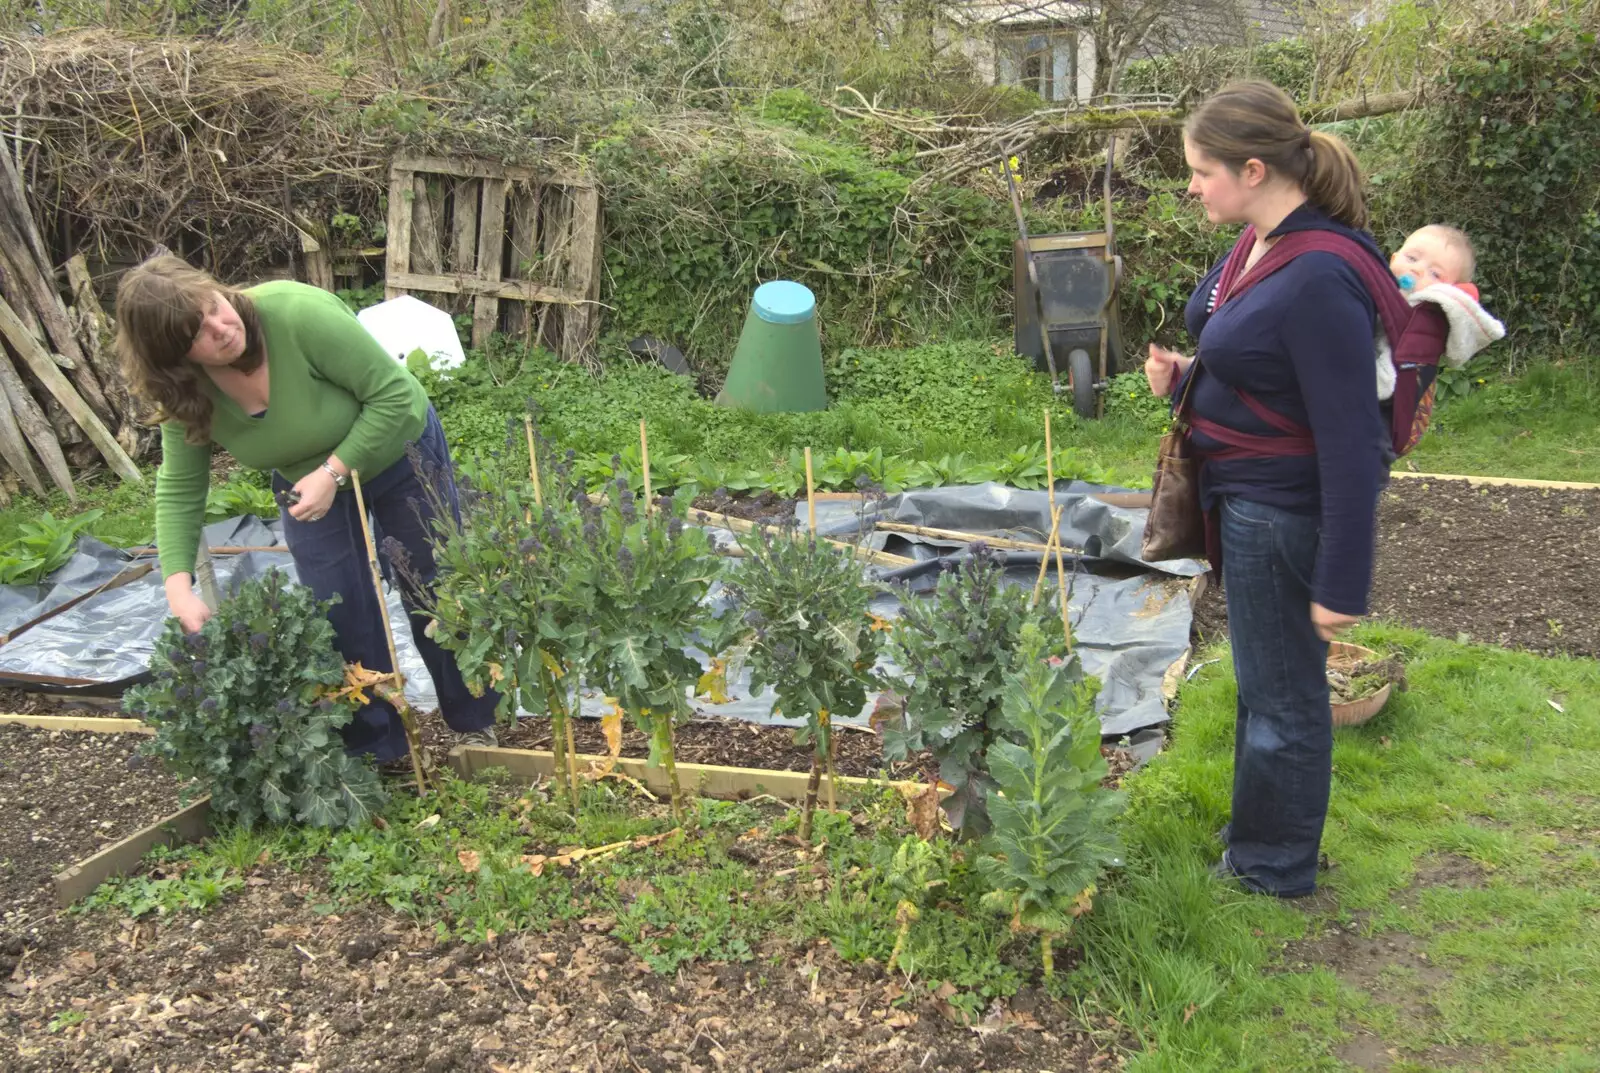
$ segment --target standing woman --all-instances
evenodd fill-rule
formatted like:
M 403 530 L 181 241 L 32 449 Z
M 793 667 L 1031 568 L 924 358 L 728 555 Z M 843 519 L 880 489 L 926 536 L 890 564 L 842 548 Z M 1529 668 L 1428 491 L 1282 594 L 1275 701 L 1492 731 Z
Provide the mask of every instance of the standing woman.
M 286 541 L 300 580 L 321 600 L 340 598 L 328 612 L 344 660 L 382 671 L 392 670 L 354 494 L 348 487 L 350 472 L 359 471 L 376 530 L 404 545 L 425 584 L 434 574 L 424 481 L 406 454 L 414 442 L 423 460 L 438 468 L 446 502 L 456 503 L 449 453 L 437 416 L 417 379 L 381 348 L 337 297 L 325 291 L 291 281 L 277 281 L 238 291 L 173 256 L 162 254 L 128 271 L 119 285 L 116 307 L 117 347 L 129 385 L 162 421 L 162 456 L 155 489 L 157 545 L 170 611 L 189 632 L 199 630 L 212 613 L 193 591 L 193 573 L 204 516 L 213 446 L 226 448 L 243 466 L 272 471 Z M 467 744 L 494 744 L 495 693 L 472 697 L 453 658 L 427 636 L 415 592 L 401 585 L 414 640 L 436 686 L 442 716 Z M 347 750 L 385 763 L 408 754 L 403 726 L 392 704 L 374 699 L 342 729 Z
M 1202 506 L 1220 516 L 1220 547 L 1238 692 L 1232 813 L 1220 870 L 1254 891 L 1290 898 L 1313 894 L 1331 783 L 1332 721 L 1325 667 L 1329 641 L 1366 612 L 1374 560 L 1376 503 L 1387 474 L 1387 432 L 1378 407 L 1374 357 L 1375 308 L 1358 272 L 1333 252 L 1303 252 L 1247 289 L 1218 294 L 1224 263 L 1214 266 L 1187 304 L 1186 323 L 1201 363 L 1152 345 L 1146 370 L 1153 392 L 1165 396 L 1189 387 L 1190 440 L 1201 457 Z M 1250 224 L 1256 237 L 1245 264 L 1246 275 L 1281 236 L 1301 230 L 1333 231 L 1357 241 L 1381 266 L 1385 261 L 1369 233 L 1361 172 L 1354 156 L 1338 138 L 1306 128 L 1289 96 L 1264 81 L 1228 85 L 1202 104 L 1184 125 L 1185 155 L 1193 176 L 1189 187 L 1215 224 Z M 1257 449 L 1239 449 L 1239 433 L 1255 438 Z

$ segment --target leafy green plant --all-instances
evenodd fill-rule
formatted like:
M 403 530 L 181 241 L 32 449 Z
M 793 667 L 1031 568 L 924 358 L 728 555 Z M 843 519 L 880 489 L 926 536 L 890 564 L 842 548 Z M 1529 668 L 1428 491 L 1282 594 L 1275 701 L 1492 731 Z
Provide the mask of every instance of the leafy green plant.
M 886 966 L 886 972 L 894 973 L 913 923 L 919 919 L 922 905 L 931 889 L 944 883 L 944 878 L 934 878 L 948 869 L 948 858 L 941 859 L 941 849 L 916 835 L 907 835 L 896 848 L 884 871 L 885 880 L 897 898 L 895 913 L 897 929 L 895 945 Z
M 1049 656 L 1044 632 L 1032 623 L 1023 628 L 1014 668 L 1008 673 L 1000 720 L 1003 733 L 989 746 L 986 761 L 998 792 L 989 799 L 993 826 L 978 871 L 992 889 L 981 899 L 985 906 L 1010 914 L 1013 930 L 1040 932 L 1044 978 L 1053 977 L 1053 940 L 1071 929 L 1073 920 L 1089 910 L 1101 870 L 1116 859 L 1118 843 L 1111 821 L 1124 805 L 1122 795 L 1102 787 L 1108 769 L 1100 751 L 1100 724 L 1092 706 L 1098 685 L 1084 676 L 1075 655 L 1063 660 Z
M 573 661 L 588 681 L 604 689 L 651 739 L 650 762 L 667 767 L 674 816 L 682 821 L 683 806 L 675 762 L 674 726 L 691 715 L 687 698 L 701 676 L 701 665 L 685 651 L 702 627 L 711 630 L 711 614 L 703 600 L 722 570 L 705 531 L 685 524 L 688 497 L 658 498 L 652 505 L 641 502 L 623 475 L 612 482 L 602 503 L 574 494 L 577 509 L 560 514 L 559 552 L 554 554 L 563 578 L 558 600 L 572 625 L 564 640 Z
M 104 510 L 94 509 L 66 519 L 58 519 L 49 511 L 20 525 L 17 537 L 0 549 L 0 584 L 38 584 L 70 560 L 80 534 L 104 515 Z
M 207 498 L 205 520 L 210 523 L 248 514 L 267 518 L 276 517 L 279 512 L 278 504 L 270 489 L 245 481 L 231 480 L 226 483 L 211 488 Z
M 243 823 L 296 821 L 327 828 L 362 824 L 385 797 L 372 765 L 347 755 L 337 729 L 351 720 L 357 702 L 344 691 L 345 671 L 325 609 L 307 589 L 289 584 L 284 573 L 275 570 L 245 583 L 197 633 L 186 633 L 177 619 L 169 619 L 150 663 L 154 681 L 127 693 L 127 709 L 142 716 L 157 732 L 145 748 L 181 777 L 195 779 L 219 815 L 236 817 Z
M 792 526 L 776 532 L 764 526 L 742 540 L 746 557 L 727 586 L 748 633 L 739 650 L 747 653 L 754 691 L 770 685 L 779 697 L 775 710 L 806 721 L 799 737 L 814 747 L 799 836 L 809 842 L 822 770 L 829 770 L 832 797 L 832 712 L 852 714 L 862 709 L 887 624 L 867 612 L 872 592 L 854 558 L 813 534 L 799 535 Z
M 886 759 L 905 760 L 926 750 L 937 766 L 937 778 L 952 788 L 942 805 L 952 825 L 965 839 L 981 836 L 990 828 L 986 800 L 993 785 L 984 757 L 1001 730 L 1000 712 L 1015 651 L 1024 628 L 1031 623 L 1043 628 L 1052 615 L 1043 606 L 1030 608 L 1028 590 L 1004 584 L 1004 563 L 984 544 L 974 544 L 967 559 L 942 573 L 930 599 L 904 599 L 901 616 L 891 634 L 892 654 L 901 671 L 893 683 L 903 702 L 902 714 L 883 725 L 883 748 Z
M 459 521 L 443 497 L 441 476 L 422 464 L 435 518 L 431 543 L 437 572 L 431 586 L 417 572 L 402 546 L 386 540 L 386 551 L 414 592 L 432 592 L 422 600 L 434 639 L 453 653 L 469 689 L 478 695 L 492 687 L 500 692 L 499 716 L 510 720 L 518 709 L 550 712 L 558 777 L 575 812 L 579 804 L 578 780 L 566 748 L 575 664 L 586 630 L 579 606 L 561 598 L 569 577 L 566 569 L 576 486 L 570 458 L 551 464 L 552 447 L 536 433 L 536 440 L 543 445 L 541 488 L 522 476 L 514 426 L 505 433 L 506 456 L 471 462 L 460 468 Z

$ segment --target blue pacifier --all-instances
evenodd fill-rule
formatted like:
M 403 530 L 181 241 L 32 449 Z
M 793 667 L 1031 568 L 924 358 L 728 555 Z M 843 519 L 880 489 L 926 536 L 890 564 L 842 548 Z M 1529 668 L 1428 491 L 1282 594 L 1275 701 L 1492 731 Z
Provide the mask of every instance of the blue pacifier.
M 1403 292 L 1409 293 L 1414 289 L 1416 282 L 1413 276 L 1408 273 L 1400 275 L 1397 279 L 1397 284 Z

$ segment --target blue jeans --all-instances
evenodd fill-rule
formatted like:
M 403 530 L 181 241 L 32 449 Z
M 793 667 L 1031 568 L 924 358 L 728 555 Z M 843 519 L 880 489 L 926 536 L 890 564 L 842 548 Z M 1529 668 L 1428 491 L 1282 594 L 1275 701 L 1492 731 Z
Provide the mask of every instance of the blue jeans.
M 328 612 L 343 659 L 371 670 L 392 671 L 392 667 L 353 489 L 340 489 L 327 515 L 316 521 L 297 521 L 281 510 L 284 535 L 301 583 L 309 587 L 320 601 L 340 597 Z M 432 513 L 423 477 L 406 456 L 361 483 L 381 561 L 392 579 L 397 576 L 382 550 L 385 537 L 393 537 L 407 549 L 413 570 L 425 586 L 433 580 L 436 570 L 429 541 Z M 411 624 L 412 637 L 434 683 L 444 721 L 458 733 L 491 727 L 500 695 L 489 689 L 481 698 L 471 696 L 453 656 L 424 633 L 430 619 L 418 611 L 418 594 L 402 582 L 398 587 Z M 403 726 L 392 704 L 375 698 L 342 729 L 347 752 L 371 755 L 380 763 L 407 755 Z M 459 521 L 459 509 L 448 447 L 435 411 L 430 406 L 425 428 L 415 445 L 425 462 L 438 469 L 439 492 Z M 281 474 L 273 473 L 273 492 L 280 493 L 293 487 Z
M 1311 623 L 1312 583 L 1320 540 L 1320 520 L 1229 495 L 1220 506 L 1224 583 L 1238 691 L 1232 811 L 1224 862 L 1251 889 L 1283 897 L 1299 897 L 1315 892 L 1320 840 L 1328 808 L 1332 760 L 1332 720 L 1325 666 L 1328 648 Z

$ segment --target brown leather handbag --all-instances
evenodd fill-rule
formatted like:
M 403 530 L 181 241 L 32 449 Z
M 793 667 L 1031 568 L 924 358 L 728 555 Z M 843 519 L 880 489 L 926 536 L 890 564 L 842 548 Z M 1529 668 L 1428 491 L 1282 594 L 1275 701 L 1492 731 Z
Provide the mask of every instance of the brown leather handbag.
M 1173 424 L 1161 439 L 1151 492 L 1151 503 L 1143 536 L 1141 555 L 1147 563 L 1186 558 L 1206 559 L 1206 521 L 1201 506 L 1199 481 L 1201 461 L 1189 438 L 1188 416 L 1191 392 L 1200 370 L 1197 355 L 1174 413 Z

